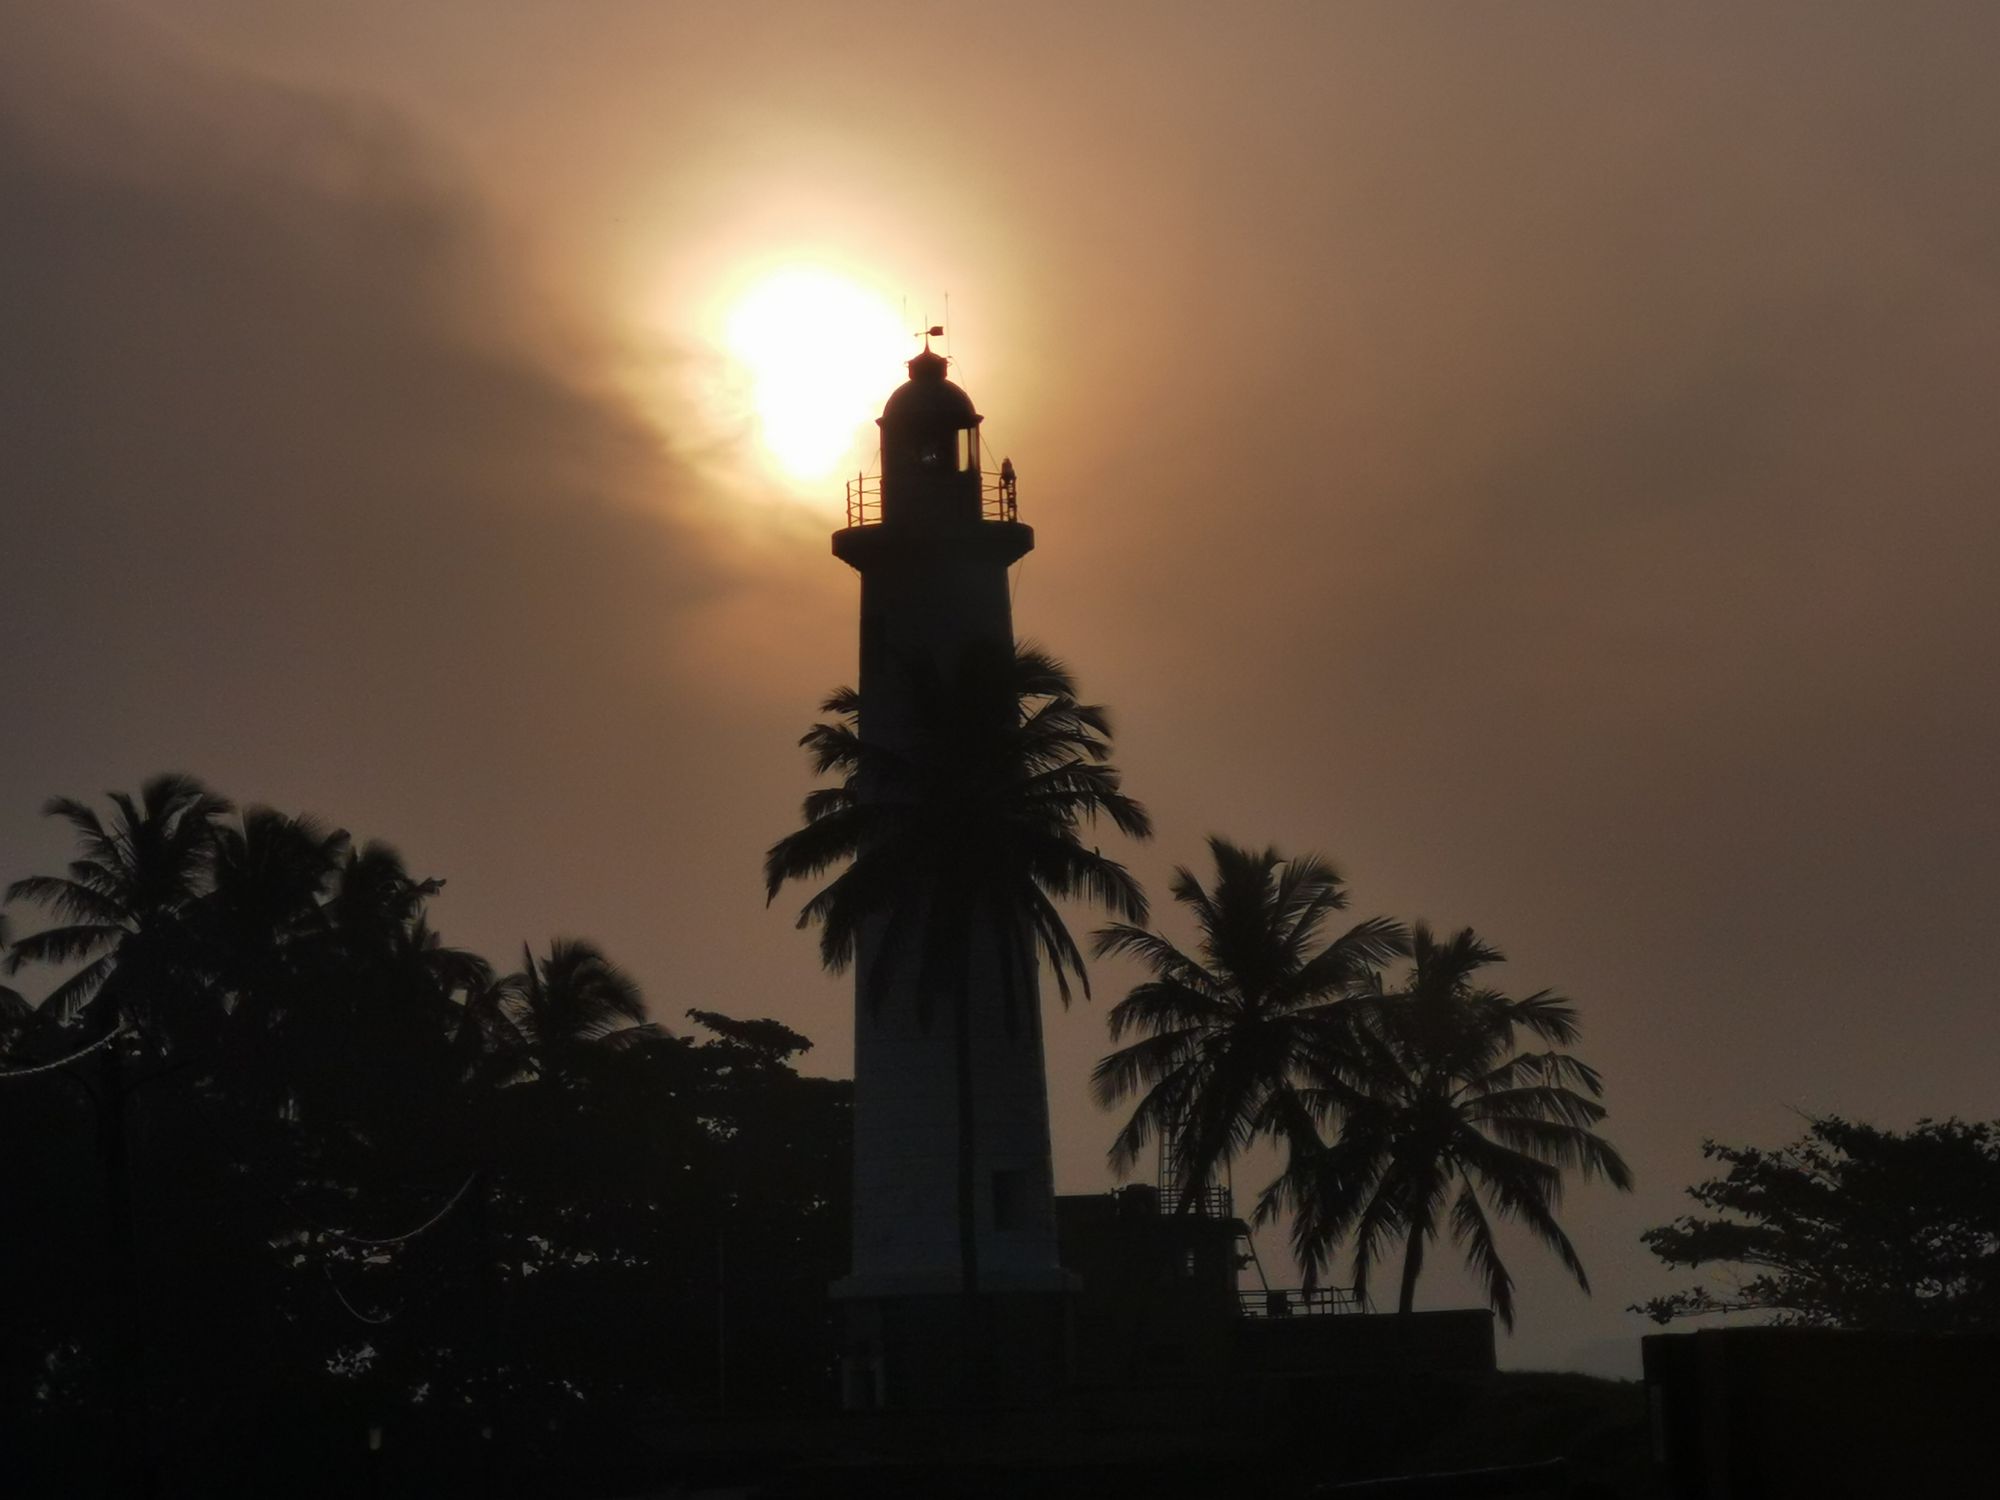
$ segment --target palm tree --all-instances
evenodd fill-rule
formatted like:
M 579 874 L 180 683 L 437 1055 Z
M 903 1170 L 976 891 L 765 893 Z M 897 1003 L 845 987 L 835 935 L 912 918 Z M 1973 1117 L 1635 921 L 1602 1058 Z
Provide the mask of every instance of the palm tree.
M 1093 1072 L 1093 1093 L 1106 1108 L 1138 1093 L 1139 1101 L 1111 1147 L 1112 1164 L 1121 1174 L 1130 1169 L 1148 1140 L 1160 1139 L 1182 1188 L 1178 1208 L 1190 1209 L 1217 1172 L 1260 1135 L 1317 1139 L 1298 1097 L 1304 1059 L 1339 1014 L 1339 1007 L 1386 961 L 1408 950 L 1403 925 L 1377 916 L 1326 939 L 1327 919 L 1347 906 L 1348 892 L 1332 864 L 1315 853 L 1289 859 L 1274 849 L 1253 851 L 1211 836 L 1215 878 L 1208 887 L 1186 867 L 1177 868 L 1171 894 L 1192 913 L 1201 937 L 1192 956 L 1165 937 L 1135 925 L 1114 924 L 1096 934 L 1097 954 L 1135 956 L 1152 972 L 1109 1012 L 1112 1041 L 1140 1031 L 1145 1035 L 1101 1060 Z
M 43 810 L 70 823 L 77 837 L 77 855 L 64 875 L 29 876 L 8 886 L 5 899 L 39 904 L 59 921 L 13 942 L 4 964 L 10 975 L 29 962 L 83 963 L 50 993 L 42 1007 L 64 1025 L 82 1021 L 97 1034 L 95 1079 L 85 1083 L 97 1111 L 99 1160 L 105 1192 L 107 1261 L 112 1282 L 111 1397 L 123 1487 L 134 1494 L 153 1493 L 141 1361 L 142 1306 L 135 1277 L 135 1217 L 127 1147 L 127 1105 L 132 1091 L 147 1080 L 130 1077 L 126 1050 L 147 1040 L 158 1046 L 199 994 L 187 925 L 211 878 L 219 823 L 230 805 L 189 776 L 167 773 L 144 782 L 138 797 L 112 792 L 113 815 L 108 822 L 81 801 L 56 797 Z
M 6 956 L 5 971 L 12 975 L 29 962 L 82 963 L 82 967 L 59 984 L 45 1002 L 66 1022 L 75 1020 L 95 1003 L 102 1031 L 124 1024 L 140 1030 L 162 1014 L 162 1004 L 186 970 L 186 920 L 205 889 L 214 859 L 219 822 L 231 807 L 189 776 L 172 773 L 148 779 L 136 800 L 126 793 L 109 794 L 115 813 L 108 823 L 87 805 L 70 798 L 53 798 L 43 810 L 72 824 L 79 848 L 65 875 L 31 876 L 11 883 L 4 899 L 38 904 L 58 919 L 58 924 L 17 939 Z
M 1421 922 L 1413 929 L 1413 967 L 1403 989 L 1373 995 L 1351 1007 L 1345 1026 L 1323 1038 L 1306 1064 L 1313 1083 L 1302 1095 L 1316 1118 L 1339 1128 L 1331 1143 L 1294 1151 L 1286 1173 L 1267 1190 L 1257 1209 L 1260 1222 L 1293 1209 L 1292 1243 L 1311 1285 L 1351 1235 L 1354 1290 L 1363 1300 L 1375 1262 L 1398 1236 L 1405 1243 L 1398 1311 L 1410 1312 L 1428 1244 L 1446 1227 L 1484 1284 L 1490 1304 L 1510 1329 L 1514 1318 L 1513 1281 L 1498 1252 L 1490 1213 L 1522 1224 L 1555 1253 L 1587 1293 L 1590 1284 L 1577 1252 L 1555 1218 L 1567 1170 L 1630 1190 L 1633 1176 L 1620 1155 L 1592 1129 L 1605 1116 L 1600 1075 L 1565 1050 L 1579 1035 L 1574 1006 L 1547 990 L 1517 1000 L 1476 983 L 1477 973 L 1503 956 L 1468 928 L 1442 942 Z M 1519 1051 L 1522 1037 L 1548 1044 L 1548 1050 Z
M 513 1023 L 539 1076 L 562 1089 L 571 1089 L 579 1082 L 579 1069 L 587 1065 L 587 1050 L 633 1031 L 656 1035 L 659 1029 L 645 1022 L 645 1005 L 637 983 L 592 943 L 574 938 L 555 938 L 544 957 L 537 959 L 528 948 L 523 950 L 524 970 L 516 979 Z
M 1120 773 L 1108 763 L 1111 731 L 1105 709 L 1079 702 L 1074 681 L 1060 661 L 1029 645 L 995 650 L 970 648 L 951 671 L 922 668 L 914 685 L 917 710 L 910 744 L 896 748 L 861 738 L 859 693 L 840 688 L 821 705 L 834 720 L 815 725 L 802 739 L 818 773 L 842 778 L 805 798 L 803 827 L 772 845 L 765 863 L 768 902 L 792 879 L 812 880 L 837 866 L 845 867 L 804 904 L 798 926 L 819 923 L 822 960 L 836 974 L 861 958 L 860 988 L 866 1004 L 881 1006 L 899 975 L 915 975 L 919 1020 L 928 1026 L 937 999 L 948 999 L 955 1042 L 961 1283 L 968 1302 L 978 1296 L 972 1080 L 972 968 L 977 953 L 996 953 L 1003 968 L 1006 1024 L 1021 1025 L 1036 955 L 1045 959 L 1066 1005 L 1072 976 L 1088 996 L 1086 965 L 1054 902 L 1086 898 L 1135 923 L 1146 918 L 1145 894 L 1124 867 L 1081 841 L 1080 829 L 1101 816 L 1132 838 L 1151 834 L 1146 811 L 1120 790 Z

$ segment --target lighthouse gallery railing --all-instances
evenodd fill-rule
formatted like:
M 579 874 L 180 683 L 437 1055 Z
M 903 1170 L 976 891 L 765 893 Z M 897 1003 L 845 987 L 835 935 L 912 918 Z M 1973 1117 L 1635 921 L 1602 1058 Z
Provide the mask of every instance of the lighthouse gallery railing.
M 846 481 L 846 523 L 849 528 L 881 524 L 882 480 L 879 474 L 860 474 Z M 1012 522 L 1018 520 L 1016 487 L 1012 479 L 982 473 L 980 480 L 981 516 L 982 520 Z

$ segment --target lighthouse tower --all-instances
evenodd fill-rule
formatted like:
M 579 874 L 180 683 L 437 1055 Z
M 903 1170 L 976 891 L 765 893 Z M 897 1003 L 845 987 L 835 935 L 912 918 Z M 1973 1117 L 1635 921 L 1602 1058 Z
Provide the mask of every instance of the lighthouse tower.
M 1058 1262 L 1043 1044 L 1033 962 L 1008 962 L 973 934 L 964 1056 L 950 998 L 918 995 L 917 964 L 890 959 L 878 988 L 866 989 L 886 923 L 863 932 L 856 966 L 853 1272 L 832 1289 L 846 1315 L 845 1400 L 850 1407 L 918 1406 L 961 1399 L 975 1383 L 1000 1398 L 1058 1386 L 1064 1365 L 1069 1277 Z M 969 654 L 1011 651 L 1014 639 L 1007 569 L 1033 547 L 1033 530 L 1017 519 L 1011 465 L 990 476 L 981 468 L 980 415 L 927 342 L 880 415 L 880 475 L 850 482 L 846 527 L 832 536 L 833 553 L 861 573 L 859 732 L 863 740 L 908 755 L 923 754 L 917 730 L 922 682 L 950 676 Z M 978 1300 L 972 1304 L 963 1282 L 960 1064 L 970 1061 L 972 1202 Z

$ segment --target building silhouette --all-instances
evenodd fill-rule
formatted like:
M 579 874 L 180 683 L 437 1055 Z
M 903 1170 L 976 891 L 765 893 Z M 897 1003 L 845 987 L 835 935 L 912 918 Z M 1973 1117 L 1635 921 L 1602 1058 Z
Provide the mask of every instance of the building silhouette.
M 1059 1265 L 1042 1035 L 1032 951 L 1004 955 L 990 930 L 973 931 L 966 967 L 969 1065 L 975 1138 L 971 1153 L 979 1328 L 963 1284 L 957 1037 L 952 1005 L 941 995 L 922 995 L 917 964 L 892 959 L 878 974 L 888 923 L 878 920 L 861 932 L 856 965 L 853 1271 L 833 1288 L 847 1326 L 843 1392 L 848 1407 L 924 1405 L 961 1396 L 973 1342 L 1002 1392 L 1060 1385 L 1066 1364 L 1067 1297 L 1075 1281 Z M 1012 465 L 991 476 L 982 468 L 979 413 L 927 342 L 880 415 L 880 473 L 850 482 L 846 526 L 833 535 L 833 552 L 861 574 L 859 734 L 864 742 L 911 758 L 933 753 L 921 731 L 924 685 L 948 678 L 973 656 L 1012 653 L 1014 639 L 1007 569 L 1033 547 L 1033 531 L 1017 519 Z M 860 796 L 880 795 L 862 775 Z

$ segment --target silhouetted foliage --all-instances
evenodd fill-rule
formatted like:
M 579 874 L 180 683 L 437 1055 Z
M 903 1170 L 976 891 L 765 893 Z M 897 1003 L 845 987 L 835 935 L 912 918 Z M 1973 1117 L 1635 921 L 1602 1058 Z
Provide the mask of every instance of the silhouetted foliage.
M 1164 1137 L 1188 1201 L 1243 1149 L 1262 1136 L 1292 1137 L 1307 1128 L 1297 1093 L 1318 1035 L 1338 1022 L 1340 1001 L 1371 981 L 1378 966 L 1408 950 L 1403 925 L 1384 918 L 1370 918 L 1329 939 L 1323 937 L 1327 918 L 1347 907 L 1347 891 L 1333 866 L 1318 854 L 1288 858 L 1271 849 L 1251 851 L 1214 836 L 1208 843 L 1217 874 L 1208 887 L 1186 867 L 1177 868 L 1171 894 L 1193 915 L 1201 938 L 1192 956 L 1145 927 L 1117 923 L 1096 933 L 1097 954 L 1135 956 L 1152 971 L 1108 1015 L 1113 1042 L 1133 1032 L 1144 1036 L 1101 1060 L 1093 1073 L 1093 1092 L 1106 1107 L 1139 1092 L 1139 1102 L 1114 1141 L 1110 1159 L 1120 1172 L 1128 1171 L 1149 1139 Z
M 1086 965 L 1053 902 L 1067 898 L 1087 898 L 1134 922 L 1146 919 L 1145 895 L 1124 867 L 1081 841 L 1080 830 L 1102 816 L 1131 838 L 1149 837 L 1152 825 L 1143 808 L 1120 790 L 1120 773 L 1109 764 L 1110 730 L 1106 709 L 1078 701 L 1075 683 L 1059 660 L 1026 644 L 1000 654 L 971 647 L 953 672 L 920 667 L 913 744 L 897 747 L 862 739 L 860 694 L 839 688 L 821 706 L 834 720 L 814 725 L 801 739 L 819 775 L 838 774 L 838 784 L 810 793 L 803 805 L 804 826 L 770 848 L 765 862 L 768 900 L 788 882 L 842 868 L 800 911 L 799 926 L 820 925 L 822 959 L 837 974 L 856 959 L 862 924 L 879 917 L 887 923 L 862 989 L 878 1004 L 896 971 L 908 967 L 920 976 L 916 1003 L 927 1008 L 941 994 L 962 993 L 974 932 L 989 938 L 998 952 L 1012 956 L 1030 940 L 1045 959 L 1066 1003 L 1072 977 L 1089 993 Z
M 1101 1104 L 1140 1096 L 1111 1150 L 1113 1165 L 1126 1171 L 1149 1139 L 1161 1138 L 1190 1204 L 1217 1172 L 1259 1138 L 1283 1144 L 1285 1169 L 1259 1196 L 1259 1222 L 1290 1216 L 1292 1244 L 1311 1287 L 1350 1245 L 1353 1291 L 1365 1302 L 1373 1268 L 1390 1244 L 1405 1246 L 1398 1309 L 1409 1312 L 1428 1244 L 1445 1229 L 1462 1246 L 1504 1324 L 1514 1322 L 1513 1279 L 1499 1257 L 1490 1215 L 1524 1223 L 1588 1289 L 1585 1271 L 1554 1215 L 1566 1170 L 1630 1187 L 1629 1169 L 1592 1128 L 1604 1117 L 1598 1074 L 1563 1050 L 1577 1035 L 1574 1007 L 1546 991 L 1518 1000 L 1475 984 L 1473 975 L 1502 956 L 1468 929 L 1442 942 L 1427 928 L 1372 917 L 1328 941 L 1325 922 L 1348 903 L 1345 887 L 1322 856 L 1287 857 L 1210 839 L 1216 878 L 1207 885 L 1183 867 L 1173 894 L 1193 915 L 1201 938 L 1192 954 L 1136 924 L 1114 925 L 1097 934 L 1098 952 L 1136 956 L 1152 971 L 1110 1014 L 1112 1040 L 1144 1034 L 1101 1060 L 1092 1079 Z M 1387 988 L 1381 966 L 1407 953 L 1413 962 L 1401 987 Z M 1521 1037 L 1555 1044 L 1546 1051 L 1520 1051 Z
M 850 1085 L 792 1071 L 807 1042 L 776 1023 L 697 1012 L 711 1038 L 676 1037 L 648 1021 L 635 985 L 592 944 L 561 937 L 510 975 L 442 942 L 428 921 L 441 881 L 411 876 L 393 850 L 272 809 L 235 810 L 188 777 L 166 776 L 99 812 L 66 798 L 49 805 L 77 834 L 77 856 L 63 874 L 16 880 L 8 897 L 50 919 L 5 947 L 7 972 L 46 971 L 41 1002 L 0 995 L 0 1200 L 8 1205 L 0 1277 L 18 1290 L 0 1327 L 0 1488 L 10 1493 L 357 1493 L 376 1485 L 444 1490 L 476 1484 L 560 1491 L 615 1452 L 638 1417 L 820 1406 L 832 1388 L 823 1288 L 845 1265 Z
M 1812 1118 L 1804 1137 L 1774 1151 L 1704 1142 L 1704 1157 L 1726 1164 L 1726 1173 L 1686 1190 L 1705 1212 L 1645 1232 L 1642 1242 L 1671 1266 L 1739 1266 L 1727 1291 L 1702 1285 L 1636 1306 L 1658 1322 L 1702 1314 L 1760 1312 L 1783 1324 L 1919 1331 L 2000 1331 L 2000 1125 L 1927 1120 L 1902 1133 L 1833 1117 Z
M 1446 1229 L 1482 1282 L 1503 1324 L 1514 1325 L 1513 1280 L 1499 1255 L 1490 1215 L 1525 1225 L 1588 1292 L 1586 1270 L 1555 1216 L 1568 1170 L 1630 1190 L 1633 1177 L 1621 1157 L 1593 1128 L 1605 1116 L 1599 1074 L 1565 1050 L 1580 1034 L 1573 1005 L 1547 990 L 1517 1000 L 1475 982 L 1475 975 L 1504 956 L 1467 928 L 1442 941 L 1422 922 L 1413 927 L 1410 970 L 1402 986 L 1356 998 L 1343 1015 L 1344 1027 L 1315 1037 L 1305 1098 L 1312 1118 L 1331 1135 L 1294 1142 L 1285 1172 L 1259 1203 L 1260 1220 L 1291 1210 L 1293 1247 L 1312 1282 L 1351 1240 L 1352 1287 L 1365 1300 L 1373 1265 L 1398 1238 L 1405 1245 L 1398 1311 L 1410 1312 L 1428 1244 Z M 1546 1051 L 1521 1050 L 1523 1039 L 1551 1044 Z
M 906 746 L 862 738 L 860 694 L 840 688 L 821 705 L 834 719 L 814 725 L 801 739 L 819 775 L 838 774 L 838 784 L 811 792 L 803 803 L 804 826 L 772 846 L 765 861 L 768 901 L 788 882 L 840 870 L 800 911 L 799 926 L 820 925 L 822 961 L 833 973 L 861 960 L 860 987 L 869 1004 L 882 1004 L 897 975 L 914 979 L 914 1003 L 926 1024 L 940 999 L 951 1006 L 958 1108 L 961 1277 L 966 1297 L 977 1296 L 979 1276 L 974 1214 L 970 969 L 976 952 L 994 953 L 1017 980 L 1003 987 L 1003 1004 L 1034 994 L 1032 966 L 1039 952 L 1068 1003 L 1071 977 L 1089 994 L 1085 963 L 1054 902 L 1085 898 L 1135 922 L 1146 919 L 1145 895 L 1125 867 L 1082 842 L 1081 830 L 1102 816 L 1131 838 L 1146 838 L 1152 829 L 1144 809 L 1120 790 L 1121 776 L 1110 764 L 1110 726 L 1105 709 L 1079 702 L 1075 683 L 1060 662 L 1029 645 L 990 651 L 974 645 L 949 672 L 922 661 L 913 685 L 916 710 Z M 880 923 L 870 951 L 862 952 L 863 925 Z M 1008 1025 L 1033 1024 L 1009 1011 Z

